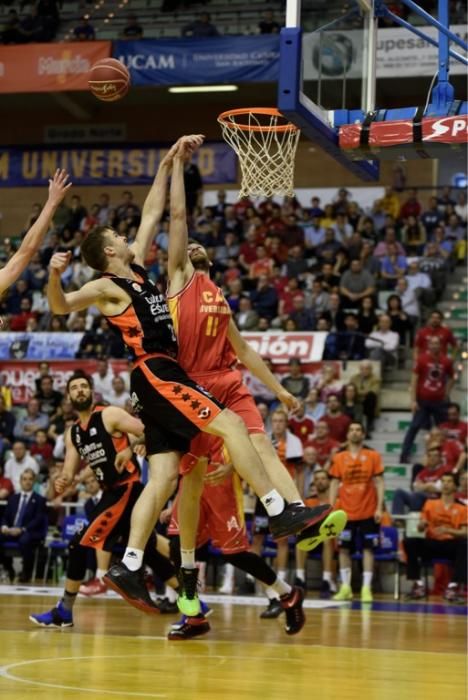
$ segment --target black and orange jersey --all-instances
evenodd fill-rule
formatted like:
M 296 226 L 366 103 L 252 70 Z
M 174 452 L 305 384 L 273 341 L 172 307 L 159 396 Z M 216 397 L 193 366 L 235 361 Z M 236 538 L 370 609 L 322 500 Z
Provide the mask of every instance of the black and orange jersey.
M 176 358 L 178 347 L 171 316 L 167 302 L 164 294 L 160 293 L 154 282 L 150 279 L 145 269 L 138 265 L 132 263 L 131 268 L 139 279 L 126 278 L 107 273 L 102 276 L 109 278 L 132 298 L 130 304 L 121 314 L 106 316 L 110 325 L 121 337 L 126 346 L 136 358 L 155 353 L 161 353 Z
M 114 464 L 117 453 L 122 451 L 130 445 L 127 434 L 121 433 L 114 435 L 109 434 L 104 425 L 102 415 L 105 406 L 95 406 L 86 425 L 76 421 L 71 428 L 71 441 L 81 457 L 93 471 L 98 481 L 103 485 L 111 487 L 118 483 L 130 481 L 139 479 L 140 473 L 138 462 L 135 456 L 130 459 L 122 473 L 116 471 Z
M 179 347 L 178 361 L 181 366 L 190 376 L 228 370 L 236 364 L 237 359 L 227 336 L 231 312 L 222 292 L 205 272 L 195 271 L 185 287 L 175 295 L 168 297 L 168 302 L 174 325 Z

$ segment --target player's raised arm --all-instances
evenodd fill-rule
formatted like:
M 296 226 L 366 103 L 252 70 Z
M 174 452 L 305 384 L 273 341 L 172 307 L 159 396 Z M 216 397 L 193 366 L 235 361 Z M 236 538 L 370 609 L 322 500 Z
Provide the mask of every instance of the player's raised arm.
M 168 272 L 171 285 L 170 289 L 171 293 L 175 293 L 186 283 L 193 273 L 193 268 L 188 255 L 188 237 L 184 175 L 184 164 L 191 156 L 195 147 L 201 146 L 202 138 L 196 145 L 182 137 L 174 156 L 170 192 L 170 215 L 168 257 Z
M 190 143 L 193 149 L 202 143 L 203 139 L 201 135 L 183 136 L 176 142 L 168 152 L 161 162 L 149 193 L 144 203 L 140 225 L 134 242 L 131 247 L 135 255 L 135 261 L 139 264 L 143 264 L 156 233 L 156 228 L 159 224 L 163 215 L 166 203 L 168 178 L 172 165 L 174 155 L 182 141 Z
M 71 253 L 57 253 L 52 256 L 50 264 L 50 271 L 47 292 L 49 307 L 54 314 L 64 315 L 74 311 L 78 311 L 87 308 L 91 305 L 97 303 L 103 296 L 103 289 L 105 285 L 105 280 L 100 279 L 91 281 L 84 285 L 80 290 L 69 293 L 65 293 L 62 286 L 61 276 L 66 269 L 71 259 Z
M 2 293 L 15 282 L 25 269 L 33 256 L 42 244 L 44 237 L 48 230 L 55 212 L 71 186 L 68 182 L 68 173 L 64 170 L 57 170 L 53 178 L 49 180 L 49 193 L 48 198 L 38 218 L 28 231 L 18 250 L 7 263 L 4 268 L 0 271 L 0 293 Z

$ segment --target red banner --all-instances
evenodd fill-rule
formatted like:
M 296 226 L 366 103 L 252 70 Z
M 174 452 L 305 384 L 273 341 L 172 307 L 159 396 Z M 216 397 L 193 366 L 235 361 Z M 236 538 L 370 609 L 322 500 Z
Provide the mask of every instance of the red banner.
M 13 404 L 23 404 L 36 393 L 35 381 L 39 376 L 38 363 L 30 361 L 13 361 L 0 362 L 0 383 L 12 389 Z M 59 391 L 64 392 L 68 378 L 76 369 L 82 369 L 91 375 L 97 368 L 97 362 L 93 360 L 49 360 L 50 373 L 54 380 L 54 388 Z M 109 362 L 114 374 L 118 374 L 128 370 L 127 362 L 123 360 L 113 360 Z
M 399 120 L 376 122 L 371 123 L 368 136 L 368 144 L 361 144 L 362 124 L 352 124 L 341 126 L 339 132 L 339 145 L 353 159 L 369 158 L 369 154 L 374 154 L 381 159 L 388 158 L 393 159 L 401 155 L 411 158 L 436 158 L 442 149 L 466 146 L 468 139 L 468 115 L 459 115 L 435 118 L 425 118 L 421 119 L 420 138 L 415 140 L 415 136 L 418 132 L 412 120 Z
M 98 60 L 109 57 L 111 53 L 111 41 L 96 41 L 94 42 L 83 42 L 35 44 L 16 46 L 0 46 L 0 93 L 17 93 L 84 90 L 88 88 L 88 73 L 92 65 Z
M 242 332 L 242 337 L 263 357 L 268 357 L 276 364 L 286 364 L 292 358 L 296 358 L 304 362 L 319 362 L 322 358 L 325 341 L 328 334 L 325 332 L 293 332 L 270 331 L 266 332 Z

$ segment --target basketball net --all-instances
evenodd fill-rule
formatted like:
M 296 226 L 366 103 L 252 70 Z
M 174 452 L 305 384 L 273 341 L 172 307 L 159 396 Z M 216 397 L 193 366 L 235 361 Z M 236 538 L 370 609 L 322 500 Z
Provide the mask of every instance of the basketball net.
M 224 139 L 233 149 L 238 157 L 241 170 L 241 183 L 239 197 L 272 197 L 273 195 L 294 196 L 294 176 L 295 156 L 301 132 L 296 126 L 289 122 L 275 109 L 252 108 L 233 110 L 220 114 L 218 119 Z

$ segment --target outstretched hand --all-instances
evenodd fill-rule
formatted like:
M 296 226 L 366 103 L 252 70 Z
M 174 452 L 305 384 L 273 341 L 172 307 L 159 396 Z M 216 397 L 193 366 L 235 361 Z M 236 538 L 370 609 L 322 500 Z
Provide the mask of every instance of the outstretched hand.
M 69 251 L 65 253 L 61 252 L 53 254 L 50 263 L 50 271 L 61 275 L 67 268 L 70 262 L 72 253 Z
M 69 174 L 65 170 L 57 169 L 52 179 L 49 179 L 49 194 L 48 201 L 53 205 L 58 205 L 64 198 L 67 192 L 71 187 L 73 183 L 68 182 Z
M 300 408 L 300 402 L 298 399 L 285 389 L 277 393 L 277 399 L 290 411 L 294 414 L 297 413 Z

